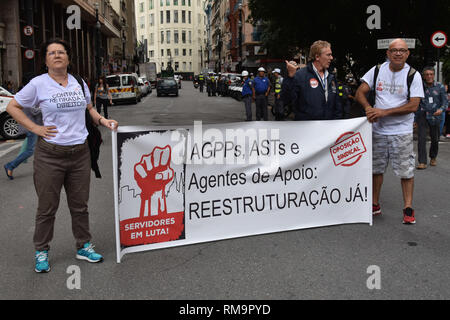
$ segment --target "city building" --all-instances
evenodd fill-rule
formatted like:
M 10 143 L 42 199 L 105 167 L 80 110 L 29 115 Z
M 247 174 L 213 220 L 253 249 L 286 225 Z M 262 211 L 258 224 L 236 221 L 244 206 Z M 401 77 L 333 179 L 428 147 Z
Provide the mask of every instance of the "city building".
M 206 28 L 207 21 L 204 8 L 205 4 L 205 0 L 135 0 L 136 12 L 137 34 L 137 41 L 146 47 L 146 61 L 156 62 L 158 74 L 170 65 L 173 69 L 175 73 L 189 77 L 194 75 L 200 73 L 206 64 L 207 41 Z
M 42 70 L 43 64 L 41 60 L 40 45 L 51 38 L 60 38 L 68 42 L 72 49 L 72 73 L 76 73 L 92 82 L 101 75 L 113 72 L 115 61 L 120 61 L 121 65 L 124 57 L 128 64 L 127 68 L 135 68 L 129 64 L 133 63 L 135 42 L 130 45 L 128 41 L 123 55 L 123 46 L 119 53 L 109 39 L 116 39 L 116 43 L 121 43 L 124 27 L 123 20 L 128 27 L 126 35 L 128 39 L 133 39 L 134 13 L 134 5 L 133 0 L 119 0 L 119 7 L 123 10 L 118 13 L 112 6 L 113 0 L 2 0 L 0 4 L 0 83 L 11 81 L 15 91 L 22 83 L 24 78 L 29 78 L 39 74 Z

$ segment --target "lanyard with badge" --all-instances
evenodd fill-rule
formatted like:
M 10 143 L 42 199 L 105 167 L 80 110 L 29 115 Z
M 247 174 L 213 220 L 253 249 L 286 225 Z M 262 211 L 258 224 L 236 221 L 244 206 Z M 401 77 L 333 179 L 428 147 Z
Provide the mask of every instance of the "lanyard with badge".
M 314 70 L 319 79 L 319 81 L 321 84 L 325 92 L 325 99 L 327 103 L 328 101 L 328 87 L 325 75 L 326 70 L 324 71 L 324 75 L 323 79 L 319 74 L 318 72 L 314 67 Z

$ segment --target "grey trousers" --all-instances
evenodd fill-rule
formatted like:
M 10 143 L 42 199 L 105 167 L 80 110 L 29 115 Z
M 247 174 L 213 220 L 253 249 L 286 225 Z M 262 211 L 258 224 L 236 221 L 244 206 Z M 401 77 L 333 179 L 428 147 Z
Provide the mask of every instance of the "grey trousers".
M 72 231 L 76 241 L 76 249 L 82 248 L 83 244 L 91 240 L 89 228 L 88 201 L 89 197 L 91 166 L 90 157 L 90 153 L 87 141 L 83 144 L 71 146 L 60 146 L 48 143 L 39 137 L 35 150 L 34 159 L 34 182 L 35 188 L 38 198 L 38 204 L 33 242 L 36 250 L 40 251 L 49 250 L 49 244 L 53 237 L 55 217 L 59 204 L 61 190 L 63 186 L 66 192 L 68 205 L 72 220 Z
M 251 121 L 252 119 L 252 97 L 251 95 L 247 95 L 243 97 L 243 99 L 244 103 L 246 112 L 246 119 L 247 121 Z

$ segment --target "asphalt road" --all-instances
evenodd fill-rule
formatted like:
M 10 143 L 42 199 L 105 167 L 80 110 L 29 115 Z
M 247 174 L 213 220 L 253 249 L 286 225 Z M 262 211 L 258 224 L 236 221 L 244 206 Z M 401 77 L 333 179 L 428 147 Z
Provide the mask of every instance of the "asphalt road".
M 32 178 L 32 160 L 16 169 L 14 181 L 7 180 L 4 174 L 0 175 L 0 237 L 2 245 L 2 258 L 0 262 L 0 299 L 210 299 L 214 300 L 245 299 L 295 300 L 300 299 L 450 299 L 450 212 L 448 192 L 450 188 L 450 142 L 440 142 L 439 166 L 416 172 L 414 205 L 418 223 L 413 226 L 402 225 L 402 198 L 400 181 L 390 172 L 386 175 L 381 197 L 383 215 L 375 219 L 372 227 L 360 224 L 319 228 L 234 239 L 126 255 L 121 264 L 116 264 L 115 247 L 111 135 L 102 127 L 104 142 L 101 151 L 100 163 L 103 180 L 92 178 L 90 200 L 90 215 L 91 231 L 96 249 L 105 256 L 105 262 L 96 265 L 76 260 L 69 213 L 63 190 L 50 252 L 51 273 L 38 275 L 34 271 L 34 251 L 32 241 L 36 200 Z M 230 98 L 201 96 L 189 82 L 184 82 L 179 97 L 156 97 L 155 91 L 138 104 L 114 106 L 110 108 L 110 117 L 119 121 L 121 125 L 185 125 L 201 119 L 204 123 L 222 123 L 244 121 L 244 105 Z M 17 154 L 20 143 L 0 141 L 0 162 L 2 166 Z M 80 283 L 73 282 L 71 269 L 80 270 Z M 373 289 L 368 288 L 367 282 L 381 286 Z M 372 281 L 372 275 L 379 275 L 380 282 Z M 81 288 L 70 289 L 72 283 Z

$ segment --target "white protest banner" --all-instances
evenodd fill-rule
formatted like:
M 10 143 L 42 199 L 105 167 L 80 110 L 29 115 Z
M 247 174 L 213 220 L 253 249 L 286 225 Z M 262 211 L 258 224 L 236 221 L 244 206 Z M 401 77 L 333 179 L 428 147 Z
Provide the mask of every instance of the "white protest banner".
M 116 210 L 117 262 L 127 253 L 254 235 L 316 227 L 353 223 L 372 223 L 371 203 L 372 199 L 372 148 L 371 127 L 365 118 L 335 121 L 275 122 L 253 122 L 213 125 L 203 125 L 199 123 L 181 129 L 160 127 L 156 128 L 123 127 L 113 134 L 113 154 Z

